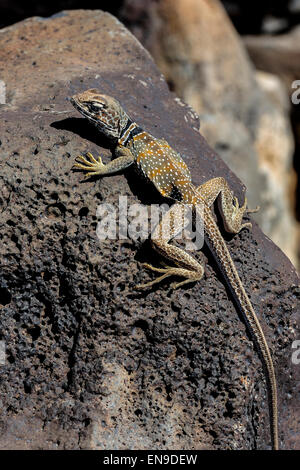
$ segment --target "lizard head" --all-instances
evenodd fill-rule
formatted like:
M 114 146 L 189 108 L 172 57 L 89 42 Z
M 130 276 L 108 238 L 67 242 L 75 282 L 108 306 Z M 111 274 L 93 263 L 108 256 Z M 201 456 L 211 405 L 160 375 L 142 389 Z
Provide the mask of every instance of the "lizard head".
M 72 96 L 70 101 L 75 108 L 85 117 L 98 128 L 100 132 L 110 139 L 118 139 L 121 135 L 123 129 L 125 128 L 128 121 L 130 119 L 117 100 L 107 95 L 101 94 L 97 89 L 90 89 Z

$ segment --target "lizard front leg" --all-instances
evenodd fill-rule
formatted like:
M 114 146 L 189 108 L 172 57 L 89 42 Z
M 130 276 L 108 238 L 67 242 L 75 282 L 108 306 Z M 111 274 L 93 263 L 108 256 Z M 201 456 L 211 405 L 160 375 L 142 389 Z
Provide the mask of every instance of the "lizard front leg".
M 181 204 L 175 204 L 170 209 L 162 218 L 161 222 L 156 227 L 151 236 L 151 243 L 154 249 L 177 266 L 168 266 L 164 268 L 158 268 L 146 263 L 143 265 L 147 268 L 163 274 L 154 280 L 142 285 L 137 285 L 137 288 L 149 287 L 172 275 L 185 278 L 185 280 L 177 283 L 173 283 L 171 287 L 176 288 L 185 284 L 188 283 L 200 280 L 203 276 L 204 272 L 204 262 L 201 263 L 196 260 L 184 250 L 169 243 L 170 240 L 176 235 L 184 229 L 184 221 L 185 207 Z
M 247 209 L 247 198 L 245 198 L 244 204 L 240 207 L 237 197 L 235 197 L 230 189 L 226 180 L 222 177 L 218 177 L 210 180 L 197 188 L 197 192 L 209 207 L 214 203 L 217 198 L 220 212 L 223 220 L 226 231 L 230 233 L 238 233 L 241 229 L 246 228 L 251 229 L 252 225 L 250 222 L 242 224 L 242 219 L 244 214 L 256 212 L 260 209 L 259 208 L 253 209 Z
M 76 158 L 82 163 L 75 163 L 73 167 L 83 170 L 88 171 L 87 176 L 102 175 L 100 176 L 110 175 L 114 174 L 123 170 L 130 166 L 134 162 L 134 158 L 130 151 L 126 147 L 118 146 L 115 151 L 115 153 L 119 157 L 104 165 L 100 156 L 99 156 L 97 161 L 90 152 L 86 154 L 88 159 L 81 155 Z

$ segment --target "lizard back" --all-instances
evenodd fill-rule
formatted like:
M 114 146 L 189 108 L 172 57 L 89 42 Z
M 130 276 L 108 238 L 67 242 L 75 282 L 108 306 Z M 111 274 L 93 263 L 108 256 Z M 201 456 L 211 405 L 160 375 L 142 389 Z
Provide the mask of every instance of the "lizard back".
M 186 164 L 178 152 L 177 152 L 163 139 L 158 139 L 142 130 L 138 134 L 134 135 L 127 145 L 135 158 L 135 162 L 137 167 L 148 180 L 153 183 L 159 192 L 164 196 L 180 201 L 184 201 L 191 186 L 191 174 Z

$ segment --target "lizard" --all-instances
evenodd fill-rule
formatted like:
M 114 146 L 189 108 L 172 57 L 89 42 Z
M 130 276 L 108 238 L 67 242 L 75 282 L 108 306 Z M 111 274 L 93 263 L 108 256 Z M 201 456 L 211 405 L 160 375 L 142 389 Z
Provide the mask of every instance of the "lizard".
M 204 276 L 204 262 L 197 260 L 183 249 L 169 242 L 182 226 L 182 206 L 190 205 L 197 211 L 200 206 L 204 229 L 204 239 L 216 262 L 246 324 L 250 332 L 264 366 L 269 398 L 271 440 L 273 450 L 278 450 L 278 422 L 276 378 L 271 354 L 262 328 L 240 278 L 224 239 L 210 209 L 217 200 L 226 232 L 235 234 L 244 228 L 251 229 L 252 223 L 242 223 L 244 214 L 257 211 L 259 209 L 247 209 L 247 197 L 241 207 L 224 177 L 215 177 L 196 188 L 192 183 L 190 171 L 180 154 L 171 147 L 166 140 L 156 138 L 135 123 L 115 98 L 101 93 L 96 89 L 90 89 L 74 95 L 70 99 L 71 104 L 104 136 L 111 141 L 115 158 L 105 165 L 100 156 L 96 159 L 91 153 L 77 156 L 74 168 L 87 171 L 86 176 L 104 176 L 118 173 L 132 166 L 157 189 L 162 196 L 170 199 L 174 203 L 156 227 L 150 237 L 151 246 L 173 265 L 159 268 L 145 262 L 144 267 L 161 274 L 155 279 L 145 284 L 136 286 L 139 288 L 150 287 L 154 284 L 170 276 L 183 277 L 182 281 L 171 285 L 176 288 L 188 283 L 198 281 Z

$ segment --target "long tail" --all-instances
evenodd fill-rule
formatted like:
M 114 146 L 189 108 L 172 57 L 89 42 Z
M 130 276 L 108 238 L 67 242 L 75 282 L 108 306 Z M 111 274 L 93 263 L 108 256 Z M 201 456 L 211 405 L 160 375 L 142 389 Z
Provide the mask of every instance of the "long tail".
M 258 319 L 255 313 L 251 303 L 245 291 L 225 242 L 222 237 L 209 209 L 205 208 L 205 218 L 205 239 L 214 257 L 235 300 L 244 318 L 259 352 L 263 364 L 265 368 L 269 395 L 270 421 L 272 444 L 273 450 L 278 450 L 278 422 L 276 378 L 272 359 L 268 345 Z

